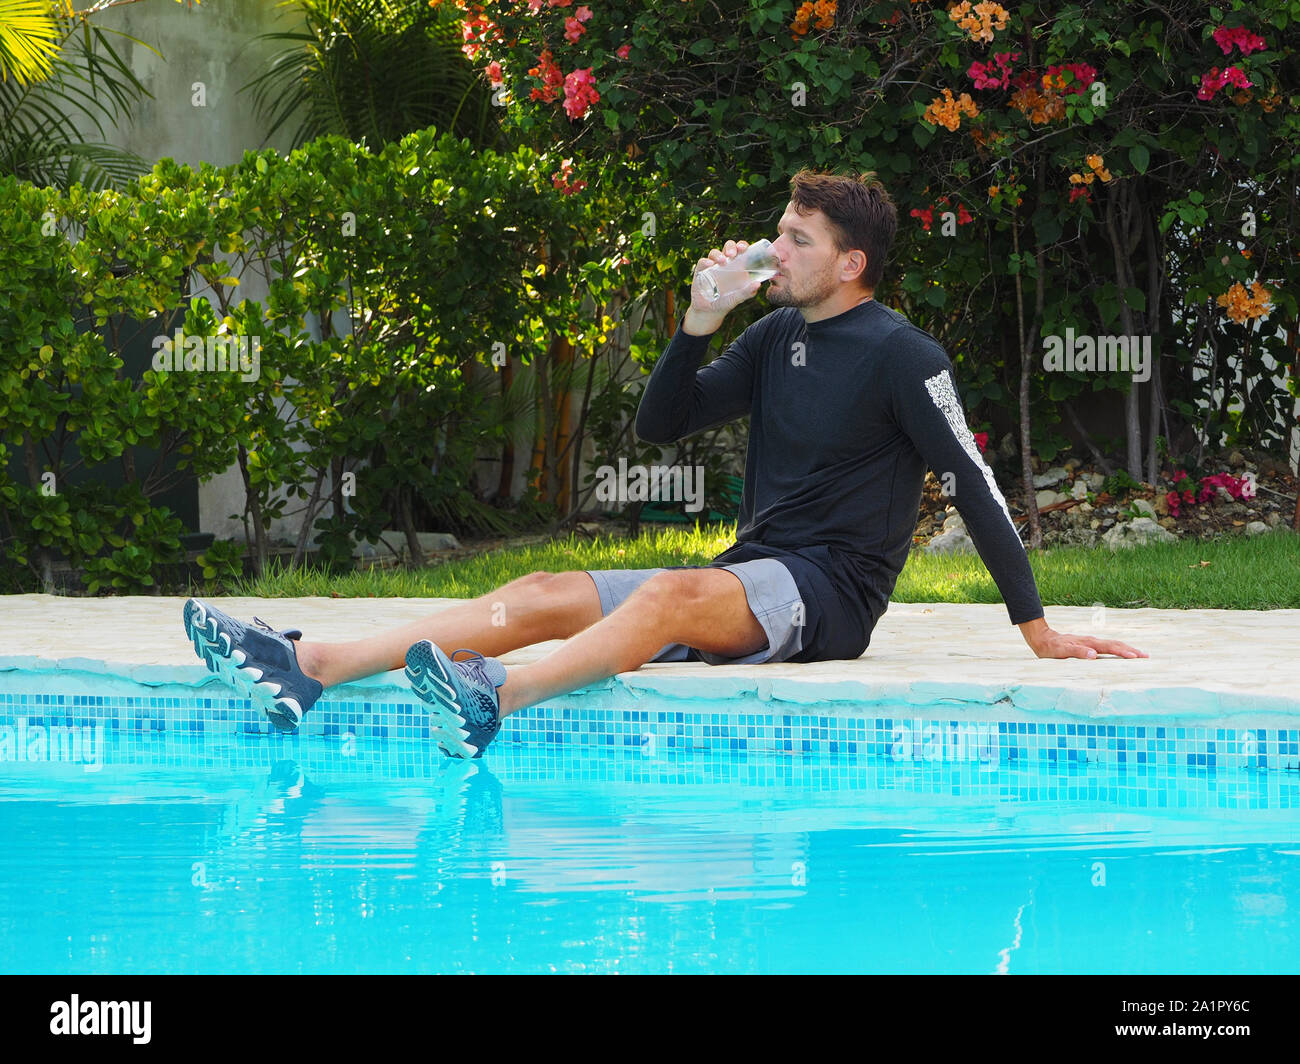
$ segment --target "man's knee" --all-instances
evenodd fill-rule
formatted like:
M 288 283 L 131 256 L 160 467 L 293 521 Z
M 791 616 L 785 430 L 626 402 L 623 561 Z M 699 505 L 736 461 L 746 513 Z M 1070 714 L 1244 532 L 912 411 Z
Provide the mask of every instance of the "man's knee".
M 547 637 L 564 636 L 598 620 L 600 615 L 599 598 L 593 581 L 584 571 L 552 572 L 536 571 L 518 578 L 481 597 L 496 608 L 503 608 L 519 620 L 544 625 Z
M 640 597 L 643 606 L 660 609 L 669 614 L 679 613 L 708 603 L 713 604 L 734 588 L 740 595 L 740 603 L 744 602 L 743 588 L 733 574 L 716 568 L 664 570 L 649 577 L 634 593 Z

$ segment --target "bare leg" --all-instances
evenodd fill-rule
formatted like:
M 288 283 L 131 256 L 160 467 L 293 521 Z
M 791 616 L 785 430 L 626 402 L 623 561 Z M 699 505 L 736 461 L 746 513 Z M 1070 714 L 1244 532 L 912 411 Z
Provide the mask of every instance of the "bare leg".
M 328 687 L 403 666 L 408 648 L 419 641 L 428 639 L 448 653 L 465 646 L 491 657 L 542 641 L 572 636 L 601 619 L 600 598 L 593 580 L 583 571 L 558 573 L 538 572 L 524 576 L 480 597 L 449 608 L 419 621 L 353 642 L 337 644 L 297 642 L 298 661 L 305 673 Z
M 712 653 L 741 657 L 759 651 L 767 642 L 765 633 L 749 607 L 743 584 L 735 574 L 721 568 L 667 570 L 650 578 L 608 616 L 580 632 L 541 661 L 507 668 L 507 682 L 498 690 L 502 717 L 561 693 L 565 693 L 646 663 L 667 643 L 678 642 Z

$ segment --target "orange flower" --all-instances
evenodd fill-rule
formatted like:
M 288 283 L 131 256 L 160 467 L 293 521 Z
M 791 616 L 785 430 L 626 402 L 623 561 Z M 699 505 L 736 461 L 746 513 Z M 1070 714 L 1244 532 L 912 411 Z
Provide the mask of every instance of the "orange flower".
M 1013 94 L 1009 101 L 1010 105 L 1028 116 L 1034 125 L 1045 124 L 1052 120 L 1063 118 L 1065 114 L 1064 100 L 1054 90 L 1045 94 L 1030 86 L 1026 86 Z
M 1097 178 L 1098 178 L 1104 183 L 1110 181 L 1112 176 L 1108 170 L 1104 165 L 1104 160 L 1101 155 L 1091 154 L 1086 157 L 1085 161 Z M 1091 173 L 1086 180 L 1090 184 L 1093 177 Z
M 932 124 L 942 126 L 954 132 L 959 126 L 961 113 L 975 118 L 979 113 L 978 109 L 969 94 L 963 92 L 959 98 L 954 99 L 951 89 L 943 88 L 941 97 L 937 97 L 928 105 L 922 119 Z
M 967 32 L 972 40 L 988 42 L 993 40 L 995 30 L 1005 29 L 1008 23 L 1008 13 L 998 3 L 982 2 L 972 6 L 969 0 L 963 0 L 948 9 L 951 21 L 957 22 L 960 27 Z
M 811 22 L 813 28 L 821 30 L 831 29 L 834 24 L 834 18 L 837 12 L 837 0 L 805 0 L 796 11 L 794 20 L 790 26 L 795 35 L 808 34 Z
M 1265 318 L 1273 308 L 1271 304 L 1271 293 L 1258 280 L 1250 283 L 1251 294 L 1247 294 L 1246 288 L 1238 282 L 1233 284 L 1227 292 L 1217 298 L 1217 304 L 1226 309 L 1228 316 L 1235 322 L 1240 324 L 1254 318 Z
M 989 187 L 988 192 L 989 197 L 992 198 L 997 196 L 999 191 L 999 186 L 993 185 Z

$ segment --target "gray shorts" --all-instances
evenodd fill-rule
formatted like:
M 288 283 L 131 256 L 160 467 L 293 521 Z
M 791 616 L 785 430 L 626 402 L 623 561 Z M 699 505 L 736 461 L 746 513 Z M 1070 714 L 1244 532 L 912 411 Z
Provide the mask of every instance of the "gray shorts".
M 767 636 L 767 646 L 754 654 L 733 658 L 709 653 L 678 643 L 667 644 L 650 660 L 658 662 L 703 661 L 711 665 L 730 664 L 751 664 L 785 661 L 803 649 L 805 607 L 799 589 L 790 571 L 781 562 L 771 558 L 762 558 L 714 567 L 730 570 L 741 580 L 749 607 Z M 664 568 L 587 571 L 597 586 L 603 616 L 607 616 L 651 576 L 669 570 Z M 706 569 L 710 566 L 672 566 L 672 570 L 689 569 Z

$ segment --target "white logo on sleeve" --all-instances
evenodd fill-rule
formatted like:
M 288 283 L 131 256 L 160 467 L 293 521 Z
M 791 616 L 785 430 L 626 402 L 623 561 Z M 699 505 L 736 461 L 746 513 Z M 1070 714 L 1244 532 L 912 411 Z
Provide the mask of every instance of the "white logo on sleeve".
M 945 416 L 956 439 L 983 475 L 990 492 L 999 504 L 1014 532 L 1015 528 L 1005 501 L 997 485 L 991 470 L 983 460 L 973 436 L 966 422 L 965 416 L 948 371 L 946 369 L 924 382 L 932 400 Z

